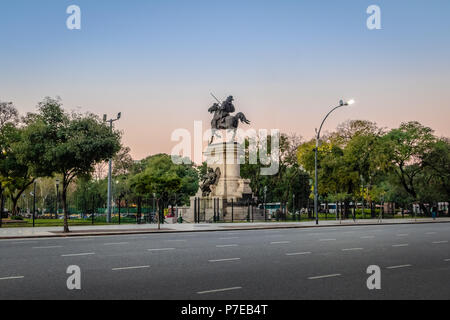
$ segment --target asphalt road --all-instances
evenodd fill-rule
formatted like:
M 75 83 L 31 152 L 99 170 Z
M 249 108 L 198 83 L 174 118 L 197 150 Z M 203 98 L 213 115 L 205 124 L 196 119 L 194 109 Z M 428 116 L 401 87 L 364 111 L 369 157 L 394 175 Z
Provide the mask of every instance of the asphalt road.
M 417 225 L 373 226 L 210 232 L 44 239 L 0 241 L 0 299 L 211 299 L 215 300 L 246 299 L 450 299 L 450 223 Z M 381 290 L 368 290 L 366 283 L 369 276 L 366 272 L 369 265 L 378 265 L 381 269 Z M 71 264 L 81 267 L 81 290 L 68 290 L 66 284 L 69 275 L 66 271 Z

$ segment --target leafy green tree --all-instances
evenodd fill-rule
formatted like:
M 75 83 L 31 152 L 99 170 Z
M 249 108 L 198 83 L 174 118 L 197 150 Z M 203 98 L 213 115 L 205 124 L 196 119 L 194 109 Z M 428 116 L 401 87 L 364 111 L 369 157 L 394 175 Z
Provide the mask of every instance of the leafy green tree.
M 158 211 L 159 212 L 164 209 L 165 205 L 169 199 L 170 194 L 178 192 L 182 187 L 182 178 L 178 174 L 178 165 L 174 164 L 169 156 L 165 154 L 160 154 L 147 159 L 147 165 L 144 171 L 135 175 L 131 180 L 131 186 L 137 194 L 142 195 L 155 194 L 157 199 Z M 157 215 L 158 221 L 158 229 L 160 228 L 161 218 L 160 214 Z
M 64 232 L 69 232 L 68 222 L 67 195 L 69 185 L 75 178 L 92 174 L 94 164 L 105 161 L 115 155 L 120 149 L 120 132 L 113 131 L 94 114 L 69 114 L 65 112 L 59 99 L 46 98 L 38 104 L 39 113 L 34 116 L 34 120 L 25 129 L 23 139 L 31 143 L 21 143 L 19 148 L 21 158 L 40 159 L 33 170 L 37 175 L 50 176 L 57 174 L 61 176 L 62 188 L 62 205 L 64 213 Z
M 426 127 L 417 122 L 409 122 L 407 123 L 402 123 L 398 129 L 391 130 L 388 134 L 383 137 L 383 148 L 381 149 L 382 155 L 387 160 L 382 163 L 386 164 L 385 169 L 392 171 L 397 179 L 396 180 L 413 199 L 418 202 L 423 212 L 429 213 L 428 208 L 424 205 L 424 201 L 419 192 L 419 184 L 423 183 L 423 179 L 427 180 L 429 176 L 425 170 L 426 166 L 425 159 L 427 154 L 431 153 L 436 143 L 436 139 L 431 128 Z
M 35 177 L 31 172 L 30 168 L 35 160 L 20 156 L 20 152 L 17 148 L 17 143 L 30 144 L 23 135 L 23 128 L 18 127 L 18 113 L 12 103 L 4 103 L 0 102 L 0 189 L 0 198 L 3 199 L 2 195 L 7 195 L 11 199 L 12 205 L 12 211 L 13 215 L 17 215 L 17 203 L 24 191 L 35 181 Z M 3 201 L 1 199 L 0 208 L 3 208 Z

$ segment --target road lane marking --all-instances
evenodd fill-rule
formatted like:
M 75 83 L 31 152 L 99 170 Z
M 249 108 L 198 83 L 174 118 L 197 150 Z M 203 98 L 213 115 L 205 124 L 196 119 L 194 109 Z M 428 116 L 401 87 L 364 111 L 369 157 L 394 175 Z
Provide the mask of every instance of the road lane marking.
M 213 263 L 216 262 L 221 262 L 232 261 L 236 261 L 241 259 L 239 258 L 227 258 L 229 259 L 224 259 L 208 260 L 208 261 Z
M 228 245 L 216 245 L 217 248 L 234 247 L 240 246 L 237 244 L 230 244 Z
M 270 242 L 270 244 L 287 244 L 291 242 L 289 241 L 279 241 L 275 242 Z
M 435 241 L 431 243 L 435 244 L 441 244 L 448 243 L 448 241 Z
M 20 241 L 18 242 L 12 242 L 12 244 L 27 244 L 32 243 L 36 243 L 39 241 Z
M 429 235 L 433 235 L 437 233 L 435 232 L 427 232 L 424 234 Z
M 226 240 L 239 239 L 239 237 L 226 237 L 222 238 L 219 238 L 219 240 Z
M 175 250 L 175 248 L 158 248 L 154 249 L 148 249 L 148 251 L 166 251 Z
M 341 274 L 329 274 L 331 275 L 326 275 L 311 277 L 308 278 L 308 280 L 315 280 L 328 278 L 337 277 L 341 276 Z
M 335 241 L 338 239 L 320 239 L 319 241 L 323 242 L 330 241 Z
M 404 237 L 410 235 L 408 234 L 397 234 L 398 237 Z
M 230 288 L 227 288 L 211 290 L 198 292 L 196 293 L 199 294 L 199 295 L 212 293 L 223 292 L 227 291 L 238 290 L 242 289 L 242 287 L 234 287 Z
M 184 242 L 188 241 L 184 239 L 180 239 L 178 240 L 167 240 L 165 241 L 172 242 Z
M 113 268 L 112 271 L 129 270 L 137 269 L 141 269 L 150 268 L 150 266 L 146 265 L 148 266 L 141 266 L 127 267 Z
M 82 256 L 95 255 L 95 253 L 80 253 L 76 254 L 69 254 L 61 255 L 61 257 L 75 257 Z
M 33 249 L 50 249 L 57 248 L 61 248 L 64 246 L 44 246 L 42 247 L 33 247 Z
M 443 261 L 450 262 L 450 259 L 446 259 Z
M 287 256 L 291 256 L 302 255 L 307 255 L 312 253 L 310 252 L 300 252 L 296 253 L 286 253 Z
M 121 245 L 125 245 L 130 243 L 128 242 L 119 242 L 115 243 L 107 243 L 103 244 L 106 246 Z
M 372 239 L 376 237 L 374 236 L 365 236 L 361 237 L 361 239 Z
M 342 249 L 342 251 L 352 251 L 365 250 L 362 248 L 345 248 L 347 249 Z
M 25 277 L 23 276 L 11 276 L 13 277 L 8 277 L 0 278 L 0 281 L 5 280 L 9 280 L 22 279 Z
M 392 247 L 406 247 L 410 245 L 408 244 L 395 244 L 397 245 L 392 245 Z
M 401 268 L 412 267 L 412 265 L 408 264 L 404 265 L 402 265 L 394 266 L 386 267 L 386 269 L 397 269 Z

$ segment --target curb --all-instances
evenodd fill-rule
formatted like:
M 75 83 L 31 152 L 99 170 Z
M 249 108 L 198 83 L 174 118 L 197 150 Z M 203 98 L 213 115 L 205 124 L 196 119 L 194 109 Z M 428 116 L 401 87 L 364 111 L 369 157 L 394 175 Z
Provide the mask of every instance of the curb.
M 23 236 L 0 236 L 0 240 L 32 239 L 49 238 L 60 238 L 83 237 L 109 236 L 122 235 L 158 234 L 171 233 L 176 233 L 221 232 L 237 231 L 258 230 L 290 229 L 299 229 L 322 228 L 349 227 L 365 226 L 398 225 L 430 224 L 435 224 L 450 223 L 450 221 L 418 221 L 416 222 L 412 222 L 394 223 L 390 222 L 386 223 L 372 223 L 350 224 L 348 223 L 336 225 L 319 225 L 305 226 L 293 225 L 291 226 L 287 225 L 275 226 L 277 225 L 267 226 L 261 226 L 229 228 L 206 230 L 169 230 L 139 231 L 140 230 L 132 231 L 121 231 L 99 232 L 88 233 L 72 232 L 65 234 L 37 235 Z

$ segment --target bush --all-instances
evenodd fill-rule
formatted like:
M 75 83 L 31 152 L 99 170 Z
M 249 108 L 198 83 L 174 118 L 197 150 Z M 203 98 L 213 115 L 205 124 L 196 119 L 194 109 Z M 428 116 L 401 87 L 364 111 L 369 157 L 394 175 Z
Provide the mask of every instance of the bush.
M 11 216 L 11 220 L 14 220 L 23 221 L 23 217 L 19 216 Z

